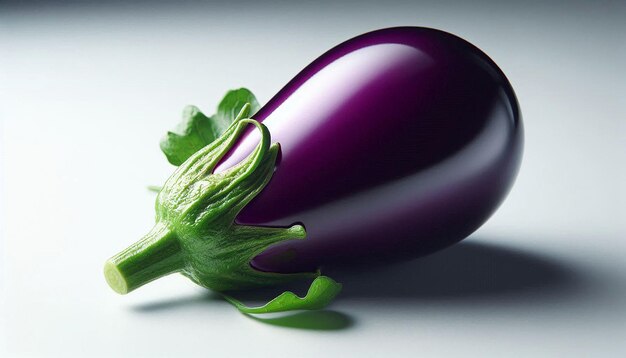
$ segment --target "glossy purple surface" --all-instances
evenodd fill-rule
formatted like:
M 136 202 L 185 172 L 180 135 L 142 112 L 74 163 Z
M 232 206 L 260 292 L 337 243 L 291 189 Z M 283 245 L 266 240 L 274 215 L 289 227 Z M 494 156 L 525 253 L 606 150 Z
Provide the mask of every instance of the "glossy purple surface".
M 282 157 L 272 180 L 260 195 L 244 209 L 237 219 L 240 223 L 270 225 L 289 225 L 295 222 L 304 223 L 309 239 L 284 243 L 271 248 L 254 259 L 252 263 L 258 269 L 277 272 L 296 272 L 339 263 L 367 263 L 416 257 L 460 241 L 482 225 L 501 203 L 513 183 L 521 161 L 523 134 L 520 110 L 511 85 L 493 61 L 477 48 L 456 36 L 433 29 L 406 27 L 374 31 L 346 41 L 319 57 L 292 80 L 253 117 L 267 125 L 274 141 L 281 143 Z M 248 154 L 259 140 L 256 132 L 250 132 L 218 167 L 217 171 L 230 167 Z

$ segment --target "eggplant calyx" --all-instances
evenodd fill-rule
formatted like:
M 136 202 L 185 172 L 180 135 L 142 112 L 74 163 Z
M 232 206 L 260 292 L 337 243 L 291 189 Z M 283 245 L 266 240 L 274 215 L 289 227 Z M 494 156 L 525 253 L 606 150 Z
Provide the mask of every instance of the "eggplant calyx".
M 108 260 L 105 266 L 105 276 L 110 286 L 118 293 L 125 294 L 153 280 L 171 273 L 180 272 L 201 286 L 218 291 L 235 290 L 260 286 L 277 285 L 294 279 L 318 277 L 320 273 L 306 273 L 284 274 L 258 271 L 249 264 L 252 259 L 273 244 L 292 239 L 304 239 L 307 233 L 302 225 L 293 225 L 289 227 L 266 227 L 242 225 L 235 223 L 236 216 L 248 203 L 262 191 L 272 177 L 280 148 L 277 143 L 270 144 L 270 134 L 266 126 L 252 119 L 243 119 L 241 114 L 247 111 L 246 107 L 222 135 L 184 161 L 166 182 L 156 198 L 156 225 L 144 238 Z M 238 164 L 220 173 L 212 173 L 215 167 L 223 157 L 235 144 L 250 123 L 261 132 L 261 140 L 252 153 Z

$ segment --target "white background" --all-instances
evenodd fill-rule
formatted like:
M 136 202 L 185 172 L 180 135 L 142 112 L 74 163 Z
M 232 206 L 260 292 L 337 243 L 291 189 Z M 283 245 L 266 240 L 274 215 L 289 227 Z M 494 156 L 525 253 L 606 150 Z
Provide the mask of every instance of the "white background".
M 379 4 L 375 2 L 297 6 L 286 2 L 267 5 L 235 4 L 123 5 L 55 5 L 40 1 L 28 6 L 0 6 L 0 307 L 0 354 L 4 356 L 212 356 L 306 357 L 445 356 L 545 356 L 618 357 L 626 355 L 626 252 L 625 234 L 626 72 L 624 8 L 615 2 L 544 4 L 540 2 L 456 4 Z M 341 41 L 366 31 L 396 25 L 415 25 L 441 28 L 465 38 L 487 52 L 507 74 L 519 97 L 525 121 L 526 143 L 523 165 L 511 194 L 492 219 L 462 244 L 426 258 L 361 274 L 337 273 L 346 292 L 327 311 L 262 322 L 250 319 L 179 275 L 161 279 L 124 297 L 109 290 L 101 274 L 104 260 L 144 234 L 152 226 L 154 195 L 144 187 L 162 182 L 172 170 L 157 147 L 160 136 L 178 122 L 183 106 L 194 103 L 210 114 L 226 89 L 245 86 L 253 90 L 263 104 L 312 59 Z

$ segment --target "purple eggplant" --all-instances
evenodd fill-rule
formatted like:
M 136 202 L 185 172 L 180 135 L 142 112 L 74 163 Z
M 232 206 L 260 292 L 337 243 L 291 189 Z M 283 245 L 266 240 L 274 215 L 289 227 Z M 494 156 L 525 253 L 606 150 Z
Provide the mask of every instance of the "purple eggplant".
M 400 27 L 374 31 L 351 39 L 331 49 L 307 66 L 252 117 L 266 125 L 275 141 L 281 144 L 281 156 L 273 177 L 265 189 L 242 210 L 236 221 L 247 225 L 287 226 L 299 222 L 306 227 L 308 239 L 278 243 L 252 260 L 252 267 L 263 271 L 284 273 L 308 271 L 324 266 L 360 262 L 372 263 L 418 257 L 446 247 L 463 239 L 480 227 L 498 207 L 510 189 L 520 166 L 523 143 L 522 117 L 514 91 L 504 74 L 485 53 L 461 38 L 439 30 L 415 27 Z M 224 171 L 250 154 L 259 141 L 258 132 L 250 131 L 218 166 L 216 172 Z
M 244 89 L 229 92 L 213 117 L 205 117 L 196 107 L 189 107 L 177 132 L 169 132 L 160 145 L 171 163 L 179 166 L 159 192 L 156 201 L 156 224 L 142 239 L 105 262 L 105 276 L 112 289 L 125 294 L 161 276 L 178 271 L 200 285 L 221 292 L 259 286 L 276 285 L 296 278 L 315 277 L 307 296 L 302 299 L 287 291 L 263 307 L 249 308 L 230 296 L 225 297 L 244 313 L 263 313 L 299 309 L 319 309 L 331 302 L 342 286 L 316 270 L 336 265 L 380 262 L 418 257 L 460 241 L 483 224 L 503 200 L 512 185 L 521 162 L 523 135 L 520 109 L 510 83 L 495 63 L 475 46 L 451 34 L 427 28 L 403 27 L 374 31 L 346 41 L 314 60 L 261 109 L 251 93 Z

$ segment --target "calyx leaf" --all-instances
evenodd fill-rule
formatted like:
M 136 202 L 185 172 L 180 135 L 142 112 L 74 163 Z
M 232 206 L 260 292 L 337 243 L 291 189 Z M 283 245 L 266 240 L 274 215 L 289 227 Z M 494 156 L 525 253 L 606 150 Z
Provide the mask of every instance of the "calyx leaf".
M 167 132 L 160 142 L 160 147 L 170 163 L 177 166 L 181 164 L 199 150 L 212 142 L 225 132 L 225 131 L 235 120 L 246 104 L 249 104 L 249 112 L 241 117 L 248 117 L 252 114 L 256 113 L 261 107 L 252 92 L 245 88 L 228 91 L 217 107 L 217 113 L 210 117 L 208 117 L 204 114 L 195 106 L 188 106 L 184 109 L 181 123 L 172 131 Z

